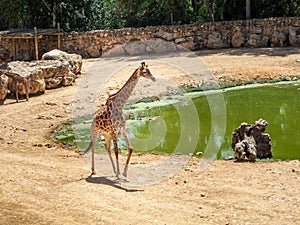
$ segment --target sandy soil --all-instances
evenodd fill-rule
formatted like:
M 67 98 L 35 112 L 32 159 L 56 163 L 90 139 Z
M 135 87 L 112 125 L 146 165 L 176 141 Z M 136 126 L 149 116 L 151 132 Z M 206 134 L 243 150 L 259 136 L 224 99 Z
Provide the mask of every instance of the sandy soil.
M 236 163 L 232 161 L 212 161 L 208 167 L 202 168 L 203 160 L 194 157 L 173 176 L 153 185 L 133 187 L 123 182 L 119 183 L 108 177 L 101 175 L 101 170 L 96 176 L 90 177 L 90 168 L 84 159 L 76 153 L 76 150 L 56 143 L 50 137 L 52 132 L 71 116 L 73 99 L 82 77 L 73 86 L 47 91 L 44 95 L 30 98 L 29 102 L 16 103 L 10 98 L 0 108 L 0 166 L 0 224 L 300 224 L 300 162 L 296 160 L 288 162 L 256 163 Z M 217 78 L 238 81 L 253 79 L 267 79 L 283 76 L 299 76 L 300 49 L 282 48 L 280 49 L 240 49 L 212 51 L 202 51 L 198 53 L 201 58 L 209 67 Z M 134 154 L 130 168 L 140 164 L 146 165 L 165 158 L 166 156 Z M 89 59 L 84 65 L 83 77 L 91 62 Z M 161 74 L 169 73 L 160 68 Z

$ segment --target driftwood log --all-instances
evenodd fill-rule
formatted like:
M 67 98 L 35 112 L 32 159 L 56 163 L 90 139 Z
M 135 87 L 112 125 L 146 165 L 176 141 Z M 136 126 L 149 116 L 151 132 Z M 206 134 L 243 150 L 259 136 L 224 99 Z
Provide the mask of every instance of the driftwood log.
M 270 135 L 263 133 L 268 125 L 268 122 L 262 119 L 260 119 L 253 124 L 242 123 L 239 127 L 235 129 L 232 135 L 232 149 L 234 150 L 236 159 L 239 161 L 255 161 L 256 158 L 261 159 L 271 158 L 272 156 L 271 142 Z

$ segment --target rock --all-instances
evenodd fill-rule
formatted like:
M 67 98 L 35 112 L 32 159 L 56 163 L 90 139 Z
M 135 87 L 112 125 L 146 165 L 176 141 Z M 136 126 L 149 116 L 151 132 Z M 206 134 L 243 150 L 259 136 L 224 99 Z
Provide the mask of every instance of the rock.
M 44 145 L 44 146 L 48 148 L 52 148 L 54 146 L 52 144 L 48 143 Z
M 100 46 L 99 45 L 97 46 L 92 45 L 88 47 L 87 47 L 86 51 L 89 56 L 92 57 L 98 57 L 102 55 L 102 50 Z
M 27 129 L 20 126 L 12 126 L 12 128 L 16 130 L 20 130 L 26 132 L 27 130 Z
M 271 41 L 271 47 L 277 46 L 282 47 L 287 46 L 288 43 L 287 36 L 285 33 L 281 32 L 275 31 L 272 36 Z
M 58 104 L 57 103 L 49 101 L 49 102 L 44 103 L 47 105 L 53 106 Z
M 241 28 L 237 27 L 236 27 L 233 33 L 231 41 L 233 47 L 244 47 L 245 45 L 245 39 L 244 34 L 241 30 Z
M 56 49 L 53 50 L 48 52 L 44 54 L 43 53 L 42 60 L 58 60 L 64 62 L 68 62 L 71 68 L 69 69 L 75 74 L 77 74 L 81 72 L 82 64 L 82 58 L 80 55 L 76 54 L 70 54 L 60 50 Z
M 247 44 L 247 47 L 261 47 L 261 46 L 260 42 L 261 44 L 262 35 L 260 34 L 251 34 L 249 37 Z
M 147 52 L 151 53 L 155 53 L 157 54 L 161 53 L 174 52 L 178 50 L 175 43 L 173 42 L 168 42 L 161 39 L 153 38 L 148 41 L 147 42 Z
M 271 158 L 272 156 L 271 144 L 271 140 L 269 134 L 265 134 L 263 133 L 268 125 L 268 122 L 262 119 L 257 120 L 255 123 L 252 127 L 252 134 L 254 138 L 256 145 L 256 153 L 258 158 L 260 159 Z
M 8 69 L 12 72 L 19 74 L 19 75 L 27 78 L 29 87 L 29 94 L 34 94 L 45 91 L 45 83 L 43 71 L 41 70 L 36 62 L 12 61 L 14 62 L 12 62 L 8 63 Z M 8 88 L 11 92 L 16 92 L 15 81 L 14 83 L 12 79 L 9 79 Z M 25 86 L 21 88 L 23 89 L 18 89 L 19 94 L 26 94 Z
M 179 45 L 180 46 L 184 48 L 185 49 L 191 50 L 195 49 L 196 42 L 195 42 L 193 37 L 187 37 L 189 38 L 185 38 L 180 40 L 181 39 L 177 39 L 176 38 L 175 43 L 177 42 Z
M 300 44 L 300 27 L 296 26 L 289 26 L 289 44 L 293 46 L 299 46 Z
M 70 85 L 74 82 L 76 78 L 76 74 L 80 73 L 82 65 L 82 59 L 80 55 L 74 54 L 68 54 L 64 52 L 58 50 L 54 50 L 50 52 L 43 55 L 43 60 L 37 62 L 13 61 L 4 66 L 7 68 L 0 68 L 2 69 L 6 69 L 21 76 L 26 78 L 28 83 L 29 89 L 29 94 L 44 93 L 45 89 L 57 88 L 57 87 Z M 18 94 L 26 94 L 26 90 L 24 85 L 16 87 L 16 82 L 12 78 L 8 79 L 8 77 L 4 75 L 1 75 L 0 80 L 0 105 L 3 103 L 8 91 L 16 93 L 18 88 Z M 58 60 L 51 60 L 56 59 Z
M 127 51 L 126 50 L 124 45 L 114 45 L 116 46 L 108 50 L 104 53 L 103 52 L 103 57 L 107 57 L 120 56 L 128 55 Z
M 34 119 L 40 119 L 49 120 L 54 119 L 50 116 L 38 115 L 34 116 Z
M 260 119 L 253 124 L 242 123 L 239 128 L 235 129 L 232 135 L 232 147 L 235 153 L 236 159 L 240 161 L 253 161 L 257 158 L 261 159 L 272 158 L 271 141 L 269 134 L 265 134 L 263 133 L 268 125 L 268 122 L 262 119 Z
M 37 144 L 32 145 L 35 147 L 42 147 L 43 145 L 39 143 Z
M 51 60 L 46 60 L 37 62 L 30 62 L 16 61 L 8 63 L 8 67 L 11 71 L 16 73 L 22 76 L 27 77 L 29 84 L 30 94 L 33 94 L 46 91 L 44 89 L 49 89 L 56 88 L 62 86 L 67 86 L 72 84 L 75 80 L 76 76 L 71 70 L 69 63 L 65 61 Z M 8 89 L 13 92 L 15 92 L 14 82 L 10 81 L 8 84 Z M 19 93 L 24 94 L 26 93 L 24 88 L 24 90 L 19 90 Z
M 291 77 L 287 76 L 284 78 L 286 81 L 291 81 L 293 79 Z
M 125 45 L 125 49 L 128 54 L 131 55 L 140 55 L 145 54 L 146 48 L 146 44 L 144 42 L 140 41 L 134 41 L 130 42 Z
M 4 75 L 0 75 L 0 105 L 3 105 L 4 103 L 4 101 L 8 92 L 8 77 Z
M 64 77 L 60 77 L 52 78 L 53 77 L 47 79 L 47 89 L 51 89 L 59 87 L 62 82 L 63 78 Z
M 197 151 L 195 155 L 198 156 L 202 156 L 203 154 L 203 152 L 199 151 L 198 153 Z
M 44 61 L 40 62 L 40 68 L 43 70 L 44 74 L 45 82 L 47 90 L 48 89 L 56 88 L 60 86 L 68 86 L 72 84 L 75 80 L 76 78 L 76 74 L 74 74 L 71 70 L 71 68 L 68 62 L 64 61 L 52 60 L 46 60 L 48 61 Z
M 193 169 L 191 168 L 186 168 L 183 170 L 193 172 Z
M 156 32 L 158 33 L 154 33 L 153 36 L 155 38 L 159 38 L 163 39 L 167 41 L 171 41 L 175 40 L 176 36 L 176 33 L 160 32 Z
M 222 35 L 218 32 L 214 31 L 210 33 L 208 37 L 207 47 L 209 48 L 216 49 L 221 48 L 225 48 L 230 47 L 230 43 L 222 39 Z

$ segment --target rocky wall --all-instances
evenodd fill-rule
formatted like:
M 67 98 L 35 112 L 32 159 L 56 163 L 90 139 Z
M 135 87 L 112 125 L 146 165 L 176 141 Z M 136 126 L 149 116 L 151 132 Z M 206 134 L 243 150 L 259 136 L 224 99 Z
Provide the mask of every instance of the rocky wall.
M 99 57 L 107 53 L 110 55 L 133 55 L 163 51 L 175 50 L 180 46 L 192 50 L 247 47 L 269 47 L 300 46 L 300 17 L 289 17 L 287 18 L 276 18 L 245 20 L 222 22 L 169 26 L 162 26 L 139 28 L 129 28 L 110 30 L 98 30 L 86 32 L 76 32 L 64 33 L 61 37 L 61 50 L 71 53 L 76 53 L 85 58 L 95 57 Z M 34 48 L 34 44 L 33 40 L 15 40 L 17 60 L 31 60 L 35 58 Z M 57 36 L 44 36 L 39 42 L 39 56 L 57 47 Z M 12 39 L 2 39 L 0 45 L 0 61 L 8 61 L 12 59 Z M 132 45 L 133 41 L 136 44 Z

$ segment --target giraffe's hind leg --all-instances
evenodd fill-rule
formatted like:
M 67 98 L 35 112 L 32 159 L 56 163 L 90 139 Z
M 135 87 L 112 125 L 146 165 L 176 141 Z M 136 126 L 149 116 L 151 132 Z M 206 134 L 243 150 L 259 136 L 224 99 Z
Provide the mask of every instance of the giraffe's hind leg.
M 29 101 L 29 93 L 30 89 L 29 91 L 29 86 L 27 81 L 25 81 L 26 97 L 26 101 Z
M 15 85 L 16 89 L 16 93 L 15 91 L 16 97 L 16 102 L 18 103 L 19 102 L 18 93 L 19 84 L 20 83 L 16 82 L 16 87 Z
M 129 163 L 133 150 L 133 148 L 129 140 L 128 139 L 127 135 L 125 131 L 126 130 L 122 130 L 122 134 L 125 141 L 127 145 L 128 149 L 128 154 L 125 167 L 124 168 L 123 176 L 127 177 L 127 172 Z
M 117 136 L 114 134 L 113 133 L 112 140 L 113 138 L 114 148 L 115 156 L 116 158 L 117 172 L 115 172 L 117 177 L 119 177 L 120 173 L 119 166 L 119 159 L 118 154 L 119 152 L 117 142 Z
M 92 163 L 91 168 L 92 172 L 91 175 L 95 175 L 96 174 L 95 171 L 95 165 L 94 161 L 95 161 L 94 157 L 95 151 L 95 146 L 97 138 L 98 137 L 92 137 L 92 147 L 91 145 L 92 151 Z
M 117 172 L 111 155 L 110 144 L 110 136 L 108 135 L 109 136 L 105 136 L 105 142 L 106 150 L 111 162 L 113 169 L 114 172 L 117 176 Z

